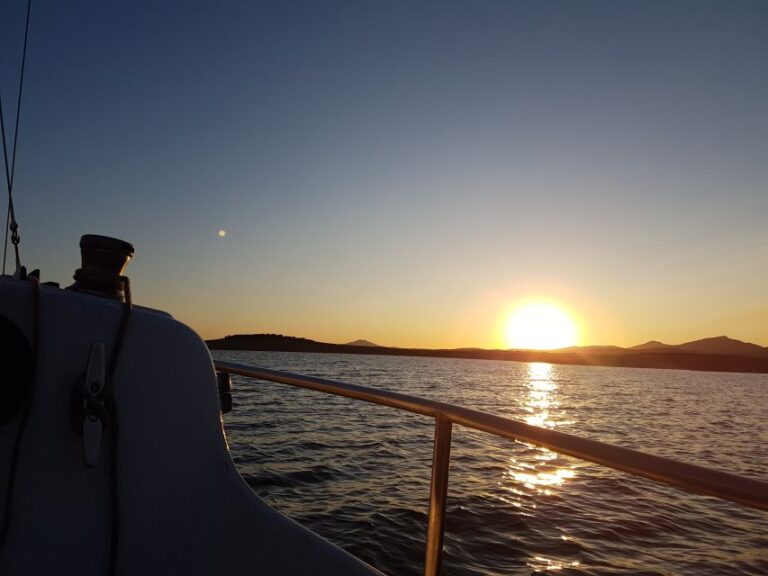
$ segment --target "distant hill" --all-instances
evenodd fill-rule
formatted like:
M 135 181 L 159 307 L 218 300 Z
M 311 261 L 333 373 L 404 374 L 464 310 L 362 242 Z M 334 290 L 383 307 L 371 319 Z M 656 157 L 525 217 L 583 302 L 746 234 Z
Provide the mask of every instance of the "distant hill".
M 592 346 L 575 346 L 559 349 L 552 350 L 552 352 L 569 353 L 592 354 L 618 354 L 626 352 L 626 349 L 618 346 L 600 345 L 596 345 Z
M 675 346 L 653 341 L 631 348 L 622 348 L 614 346 L 597 346 L 575 347 L 558 350 L 492 350 L 473 348 L 441 349 L 398 348 L 379 346 L 361 339 L 348 344 L 335 344 L 276 334 L 251 334 L 247 335 L 233 335 L 206 342 L 211 350 L 247 350 L 380 355 L 414 356 L 531 362 L 545 362 L 557 364 L 676 369 L 730 372 L 745 372 L 768 373 L 768 349 L 725 337 L 709 338 Z
M 357 339 L 357 340 L 347 343 L 344 345 L 351 346 L 360 346 L 375 347 L 379 347 L 379 345 L 364 339 Z
M 768 357 L 768 349 L 762 347 L 754 344 L 745 342 L 725 336 L 719 336 L 692 341 L 675 347 L 679 349 L 692 352 L 708 354 L 720 354 L 748 356 Z
M 655 340 L 652 340 L 642 344 L 630 347 L 631 350 L 657 350 L 672 349 L 675 347 Z
M 726 355 L 749 357 L 763 357 L 768 358 L 768 349 L 760 346 L 724 336 L 719 336 L 692 341 L 677 345 L 671 345 L 652 340 L 643 344 L 632 347 L 628 350 L 663 352 L 689 352 L 701 354 Z
M 220 339 L 205 341 L 210 349 L 231 350 L 291 351 L 296 352 L 347 353 L 372 353 L 383 348 L 364 340 L 360 340 L 347 344 L 338 344 L 321 342 L 301 337 L 287 336 L 279 334 L 243 334 L 239 335 L 228 335 Z

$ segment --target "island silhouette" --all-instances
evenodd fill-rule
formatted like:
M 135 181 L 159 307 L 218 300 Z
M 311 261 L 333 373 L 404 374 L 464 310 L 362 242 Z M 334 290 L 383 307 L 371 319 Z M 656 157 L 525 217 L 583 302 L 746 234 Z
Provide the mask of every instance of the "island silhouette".
M 240 350 L 389 355 L 498 360 L 563 364 L 623 367 L 654 368 L 731 372 L 768 373 L 768 348 L 722 336 L 701 339 L 676 345 L 665 344 L 654 340 L 628 348 L 616 346 L 587 346 L 550 350 L 484 349 L 478 348 L 433 349 L 380 346 L 362 338 L 346 344 L 325 343 L 305 338 L 272 334 L 241 334 L 205 341 L 211 350 Z

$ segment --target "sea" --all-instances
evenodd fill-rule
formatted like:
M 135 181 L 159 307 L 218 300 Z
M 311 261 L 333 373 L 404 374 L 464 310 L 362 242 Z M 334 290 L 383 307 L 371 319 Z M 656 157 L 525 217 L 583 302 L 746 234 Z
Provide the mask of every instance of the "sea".
M 443 569 L 445 576 L 534 575 L 768 575 L 768 514 L 712 498 L 687 493 L 540 448 L 455 426 L 450 470 Z M 499 361 L 391 356 L 270 352 L 216 351 L 217 359 L 306 374 L 443 401 L 597 440 L 763 480 L 768 479 L 768 375 L 560 365 Z M 258 495 L 281 512 L 389 575 L 421 575 L 423 568 L 434 420 L 394 409 L 272 383 L 234 377 L 234 410 L 223 418 L 229 445 L 239 472 Z

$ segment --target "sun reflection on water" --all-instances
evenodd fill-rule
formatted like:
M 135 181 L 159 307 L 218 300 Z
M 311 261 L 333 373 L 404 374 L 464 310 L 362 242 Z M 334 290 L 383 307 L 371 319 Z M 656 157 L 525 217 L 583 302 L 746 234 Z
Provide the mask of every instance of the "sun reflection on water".
M 535 556 L 533 560 L 528 562 L 528 566 L 532 568 L 535 571 L 559 571 L 565 568 L 575 568 L 579 567 L 581 563 L 579 561 L 563 562 L 539 556 Z
M 554 489 L 561 486 L 576 475 L 574 466 L 556 453 L 546 449 L 531 447 L 531 452 L 512 455 L 506 475 L 512 481 L 509 487 L 512 492 L 518 494 L 522 492 L 551 495 Z M 565 422 L 557 395 L 558 386 L 554 365 L 546 363 L 528 363 L 527 386 L 528 392 L 522 404 L 526 414 L 523 419 L 529 424 L 542 427 L 553 428 Z
M 525 401 L 525 408 L 529 415 L 525 417 L 525 421 L 532 425 L 550 428 L 554 428 L 557 423 L 550 415 L 552 410 L 559 406 L 554 394 L 557 389 L 557 385 L 553 378 L 553 365 L 546 363 L 529 363 L 528 368 L 528 395 Z

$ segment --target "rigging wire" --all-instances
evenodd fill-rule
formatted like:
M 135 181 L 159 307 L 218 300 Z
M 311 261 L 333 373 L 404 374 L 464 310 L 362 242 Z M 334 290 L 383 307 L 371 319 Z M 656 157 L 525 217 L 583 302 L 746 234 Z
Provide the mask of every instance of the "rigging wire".
M 8 206 L 6 223 L 2 273 L 5 274 L 9 232 L 15 252 L 16 268 L 17 273 L 21 271 L 21 263 L 19 251 L 20 237 L 18 231 L 19 227 L 16 218 L 12 196 L 15 174 L 20 118 L 24 81 L 28 40 L 29 26 L 32 0 L 27 0 L 27 5 L 24 36 L 17 102 L 13 141 L 13 149 L 9 167 L 8 150 L 4 118 L 2 110 L 2 98 L 0 94 L 0 130 L 2 134 L 2 140 L 6 185 L 8 193 Z

